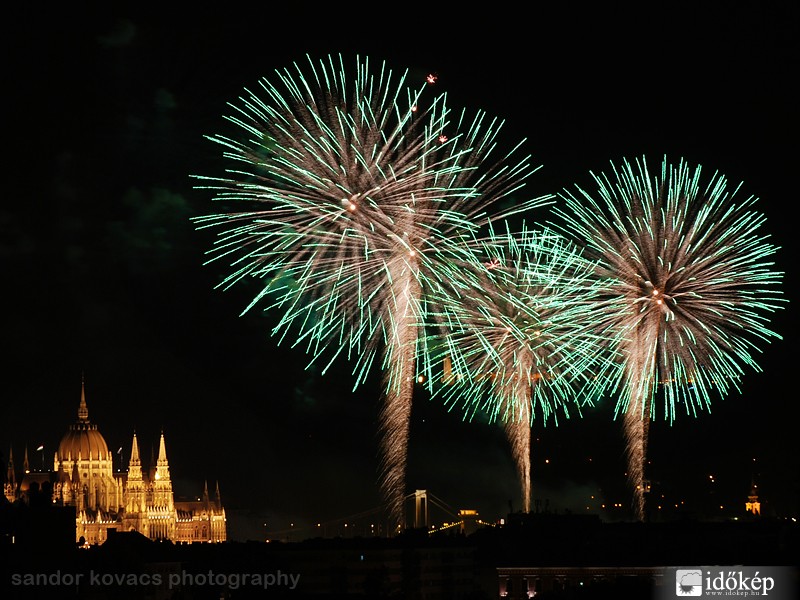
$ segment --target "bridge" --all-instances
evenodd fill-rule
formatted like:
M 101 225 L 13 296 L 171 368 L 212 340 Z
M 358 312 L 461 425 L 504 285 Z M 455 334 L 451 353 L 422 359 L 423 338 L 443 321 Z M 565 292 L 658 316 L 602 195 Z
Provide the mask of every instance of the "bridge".
M 394 531 L 389 531 L 387 525 L 388 505 L 383 504 L 378 506 L 353 514 L 314 523 L 290 523 L 288 527 L 269 529 L 265 532 L 267 540 L 295 542 L 313 538 L 390 537 L 402 533 L 401 527 Z M 496 524 L 483 521 L 476 510 L 468 509 L 456 509 L 429 490 L 416 490 L 405 497 L 405 513 L 407 517 L 406 529 L 425 530 L 430 535 L 445 531 L 468 535 L 478 528 Z

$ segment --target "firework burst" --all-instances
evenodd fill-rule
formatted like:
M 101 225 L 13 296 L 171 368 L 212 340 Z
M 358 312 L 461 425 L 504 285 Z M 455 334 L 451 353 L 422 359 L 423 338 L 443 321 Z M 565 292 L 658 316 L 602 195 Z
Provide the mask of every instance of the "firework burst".
M 239 135 L 208 137 L 224 147 L 230 166 L 225 177 L 202 177 L 202 188 L 212 190 L 224 209 L 196 220 L 198 227 L 219 229 L 209 262 L 227 260 L 231 271 L 219 286 L 226 289 L 247 278 L 264 282 L 245 312 L 258 304 L 281 315 L 272 333 L 306 349 L 312 361 L 325 360 L 324 373 L 342 353 L 354 363 L 355 387 L 362 383 L 378 361 L 382 370 L 384 393 L 380 416 L 381 488 L 397 526 L 402 526 L 406 460 L 419 324 L 424 320 L 422 301 L 426 282 L 439 280 L 440 258 L 437 246 L 440 239 L 459 239 L 480 226 L 489 207 L 520 189 L 534 169 L 516 146 L 503 155 L 497 148 L 501 123 L 480 112 L 469 118 L 465 111 L 453 116 L 442 94 L 428 100 L 430 79 L 413 88 L 407 83 L 408 73 L 396 74 L 383 63 L 373 70 L 368 59 L 356 58 L 354 70 L 346 68 L 342 57 L 331 57 L 275 72 L 274 81 L 262 78 L 258 92 L 248 91 L 229 107 L 234 111 L 228 118 Z M 544 204 L 545 198 L 523 202 L 509 212 Z
M 443 386 L 434 389 L 452 409 L 459 406 L 470 420 L 478 411 L 488 413 L 490 420 L 502 420 L 510 444 L 521 488 L 523 510 L 529 513 L 531 494 L 531 428 L 538 412 L 545 425 L 551 416 L 557 425 L 559 412 L 569 419 L 570 407 L 580 415 L 580 407 L 602 396 L 605 382 L 615 379 L 607 372 L 617 369 L 618 362 L 610 360 L 611 334 L 595 327 L 591 314 L 605 301 L 600 298 L 604 283 L 596 277 L 594 265 L 582 257 L 578 249 L 557 233 L 548 230 L 532 231 L 523 226 L 521 233 L 496 233 L 490 228 L 489 235 L 470 244 L 471 254 L 450 264 L 459 266 L 447 280 L 449 284 L 435 301 L 441 331 L 425 339 L 427 345 L 440 348 L 424 352 L 429 381 L 435 381 L 434 373 L 443 365 Z
M 723 397 L 738 386 L 746 366 L 759 371 L 754 355 L 762 344 L 781 337 L 770 328 L 770 317 L 784 302 L 779 287 L 783 274 L 774 270 L 771 257 L 777 250 L 759 230 L 766 218 L 754 209 L 757 198 L 737 199 L 738 187 L 730 189 L 725 177 L 717 173 L 701 186 L 701 167 L 692 168 L 683 161 L 673 166 L 664 158 L 659 176 L 649 174 L 645 158 L 617 167 L 612 164 L 613 177 L 592 175 L 598 187 L 596 197 L 577 187 L 577 193 L 562 193 L 563 205 L 554 209 L 570 234 L 576 236 L 599 262 L 601 275 L 612 282 L 607 294 L 623 301 L 623 310 L 599 311 L 595 318 L 607 322 L 617 333 L 624 362 L 615 417 L 622 415 L 628 455 L 628 477 L 634 492 L 634 509 L 639 520 L 644 519 L 646 483 L 644 469 L 650 420 L 656 416 L 659 397 L 664 417 L 672 422 L 679 408 L 692 415 L 710 408 L 712 396 Z

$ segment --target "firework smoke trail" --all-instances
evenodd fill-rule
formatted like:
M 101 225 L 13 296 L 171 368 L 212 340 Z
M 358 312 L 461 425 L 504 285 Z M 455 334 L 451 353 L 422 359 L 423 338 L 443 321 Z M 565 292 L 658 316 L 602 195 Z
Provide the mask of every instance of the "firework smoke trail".
M 420 318 L 416 313 L 416 303 L 421 294 L 421 288 L 415 272 L 403 261 L 398 261 L 390 271 L 392 282 L 392 297 L 396 305 L 388 313 L 391 321 L 389 345 L 398 349 L 397 355 L 391 363 L 383 365 L 383 380 L 386 397 L 379 414 L 382 486 L 386 490 L 395 490 L 399 493 L 389 495 L 390 513 L 395 516 L 395 520 L 402 520 L 404 495 L 400 496 L 399 491 L 405 491 L 405 467 L 407 460 L 412 399 L 415 382 L 415 352 Z
M 645 466 L 650 419 L 650 411 L 648 405 L 648 400 L 654 391 L 647 387 L 648 381 L 641 375 L 649 371 L 648 364 L 652 364 L 653 356 L 645 356 L 643 361 L 641 354 L 628 354 L 624 367 L 632 391 L 628 409 L 623 414 L 623 434 L 626 442 L 627 478 L 633 494 L 632 504 L 636 518 L 643 521 L 645 513 L 645 495 L 647 491 L 647 483 L 645 479 Z M 653 344 L 646 344 L 644 350 L 645 355 L 652 354 Z
M 740 186 L 730 190 L 725 177 L 716 173 L 701 187 L 701 167 L 692 168 L 682 160 L 676 165 L 669 164 L 665 156 L 659 177 L 649 174 L 644 157 L 633 165 L 626 159 L 620 169 L 612 164 L 614 178 L 592 175 L 598 187 L 597 198 L 577 187 L 577 193 L 563 192 L 564 203 L 553 210 L 563 221 L 561 228 L 578 239 L 599 262 L 599 273 L 611 281 L 608 294 L 624 302 L 623 310 L 596 311 L 596 320 L 608 323 L 620 338 L 619 350 L 624 361 L 615 418 L 622 414 L 627 445 L 629 482 L 634 492 L 634 508 L 638 519 L 644 520 L 645 466 L 649 423 L 656 414 L 656 400 L 661 397 L 663 416 L 671 423 L 681 405 L 687 414 L 696 415 L 697 410 L 710 409 L 712 393 L 722 398 L 738 386 L 745 366 L 760 370 L 752 354 L 761 351 L 760 345 L 782 336 L 769 328 L 770 317 L 785 301 L 779 288 L 784 273 L 774 271 L 771 257 L 778 251 L 759 230 L 766 218 L 753 208 L 757 198 L 736 199 Z
M 522 498 L 522 510 L 526 513 L 530 513 L 531 501 L 531 421 L 531 386 L 528 377 L 533 367 L 530 354 L 520 356 L 517 366 L 517 372 L 511 393 L 513 400 L 518 405 L 506 407 L 507 416 L 504 422 L 504 429 L 511 448 L 512 458 L 516 467 Z
M 646 338 L 654 332 L 637 328 L 623 340 L 624 353 L 623 372 L 630 391 L 627 408 L 622 415 L 622 423 L 623 435 L 626 443 L 627 477 L 632 493 L 632 506 L 637 519 L 643 520 L 645 513 L 645 495 L 648 490 L 648 484 L 645 478 L 645 469 L 651 412 L 651 399 L 655 391 L 655 380 L 649 378 L 645 375 L 652 372 L 655 366 L 657 341 Z M 644 341 L 632 346 L 629 340 Z
M 198 177 L 224 207 L 216 213 L 195 219 L 198 227 L 219 229 L 209 262 L 227 260 L 232 271 L 219 285 L 225 290 L 243 280 L 262 279 L 261 288 L 244 312 L 259 304 L 281 316 L 272 333 L 304 347 L 313 362 L 326 359 L 323 374 L 341 354 L 354 362 L 355 388 L 363 382 L 379 357 L 385 389 L 380 419 L 381 489 L 397 525 L 402 526 L 410 407 L 419 323 L 425 318 L 420 302 L 427 281 L 439 280 L 439 241 L 463 237 L 487 220 L 486 208 L 518 191 L 534 170 L 527 155 L 517 158 L 519 145 L 502 155 L 496 139 L 502 124 L 480 112 L 469 118 L 464 110 L 453 119 L 443 94 L 434 97 L 421 109 L 431 78 L 412 90 L 407 84 L 407 72 L 397 76 L 384 64 L 374 71 L 367 59 L 357 58 L 354 73 L 347 69 L 339 56 L 275 71 L 275 83 L 262 78 L 258 92 L 248 91 L 229 107 L 235 112 L 228 119 L 237 134 L 208 137 L 224 147 L 230 167 L 225 177 Z M 534 198 L 508 211 L 526 210 L 547 201 Z
M 435 301 L 439 312 L 435 315 L 442 329 L 426 338 L 425 360 L 430 382 L 446 356 L 450 369 L 444 386 L 432 388 L 434 394 L 441 394 L 451 409 L 460 403 L 466 418 L 472 418 L 479 411 L 503 422 L 520 482 L 523 510 L 529 513 L 531 496 L 531 426 L 538 410 L 545 424 L 551 415 L 558 425 L 558 408 L 569 418 L 569 405 L 576 410 L 602 396 L 605 382 L 615 379 L 609 372 L 618 369 L 618 362 L 610 360 L 609 333 L 596 327 L 589 314 L 605 301 L 600 298 L 603 282 L 596 278 L 594 265 L 583 258 L 577 248 L 553 231 L 533 231 L 523 227 L 522 232 L 497 234 L 491 228 L 488 236 L 473 243 L 469 254 L 452 261 L 451 289 L 444 289 Z

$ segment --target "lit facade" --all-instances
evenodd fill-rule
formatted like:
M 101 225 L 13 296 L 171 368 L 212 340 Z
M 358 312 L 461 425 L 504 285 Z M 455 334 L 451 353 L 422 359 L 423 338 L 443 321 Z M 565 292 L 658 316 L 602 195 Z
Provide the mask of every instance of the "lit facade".
M 751 513 L 756 516 L 760 516 L 761 512 L 761 503 L 759 502 L 759 498 L 757 490 L 757 486 L 753 481 L 751 488 L 748 498 L 747 502 L 745 504 L 747 512 Z
M 53 505 L 74 506 L 76 511 L 76 541 L 92 545 L 101 544 L 107 539 L 109 530 L 136 531 L 154 540 L 163 539 L 175 542 L 202 543 L 224 542 L 227 538 L 226 516 L 217 484 L 215 497 L 211 500 L 206 483 L 202 499 L 189 502 L 175 500 L 163 431 L 160 438 L 158 456 L 148 469 L 143 468 L 136 433 L 133 437 L 127 472 L 113 473 L 113 456 L 96 425 L 89 421 L 85 392 L 82 388 L 77 420 L 62 439 L 55 455 L 52 473 L 30 472 L 26 448 L 23 478 L 18 486 L 11 452 L 4 493 L 8 501 L 25 500 L 33 490 L 42 490 L 46 484 Z

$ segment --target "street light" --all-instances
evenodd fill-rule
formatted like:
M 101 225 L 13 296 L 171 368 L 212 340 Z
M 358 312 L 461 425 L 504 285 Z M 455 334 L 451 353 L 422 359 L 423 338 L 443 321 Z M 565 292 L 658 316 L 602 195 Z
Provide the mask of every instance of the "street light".
M 40 445 L 36 450 L 41 453 L 41 459 L 42 469 L 41 467 L 42 473 L 45 469 L 44 468 L 44 445 Z

